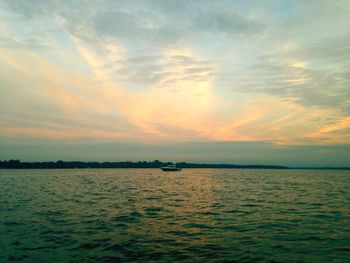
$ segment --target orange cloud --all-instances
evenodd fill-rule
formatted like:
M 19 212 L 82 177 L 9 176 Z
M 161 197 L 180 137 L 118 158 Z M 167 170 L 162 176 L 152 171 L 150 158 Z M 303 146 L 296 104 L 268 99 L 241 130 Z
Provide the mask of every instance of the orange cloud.
M 184 78 L 173 81 L 172 75 L 165 76 L 162 81 L 143 90 L 128 90 L 114 80 L 110 70 L 106 65 L 111 62 L 109 56 L 97 54 L 93 49 L 79 40 L 73 38 L 77 56 L 57 56 L 58 63 L 39 52 L 30 51 L 16 52 L 0 49 L 1 65 L 7 65 L 9 71 L 16 76 L 16 90 L 11 94 L 38 94 L 55 108 L 59 108 L 60 119 L 67 120 L 67 124 L 60 126 L 48 118 L 42 127 L 22 126 L 6 123 L 0 130 L 1 135 L 52 137 L 57 138 L 76 138 L 83 137 L 137 141 L 182 140 L 251 141 L 272 140 L 293 144 L 310 142 L 316 143 L 333 142 L 350 142 L 349 136 L 334 134 L 350 127 L 350 117 L 340 118 L 331 110 L 304 106 L 267 95 L 255 95 L 250 97 L 237 93 L 219 95 L 214 93 L 215 77 L 204 73 L 203 78 L 198 79 Z M 170 65 L 168 71 L 180 77 L 187 69 L 185 64 L 171 63 L 174 56 L 182 56 L 200 60 L 206 60 L 188 50 L 180 49 L 164 50 L 163 59 L 165 65 Z M 124 52 L 116 42 L 107 41 L 99 44 L 116 58 L 125 56 Z M 25 105 L 29 115 L 32 105 Z M 71 63 L 78 66 L 72 71 Z M 331 124 L 329 119 L 339 119 Z M 70 126 L 68 120 L 77 123 Z M 131 126 L 120 129 L 126 123 Z M 107 118 L 106 123 L 99 119 Z M 297 78 L 294 81 L 304 81 Z M 47 116 L 51 115 L 48 109 Z M 26 103 L 25 98 L 22 103 Z

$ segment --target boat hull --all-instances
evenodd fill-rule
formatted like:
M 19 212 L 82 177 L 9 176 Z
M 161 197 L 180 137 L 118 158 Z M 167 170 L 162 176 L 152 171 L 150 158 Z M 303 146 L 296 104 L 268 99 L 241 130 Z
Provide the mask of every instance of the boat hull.
M 170 168 L 162 167 L 161 169 L 164 171 L 180 171 L 183 169 L 179 168 Z

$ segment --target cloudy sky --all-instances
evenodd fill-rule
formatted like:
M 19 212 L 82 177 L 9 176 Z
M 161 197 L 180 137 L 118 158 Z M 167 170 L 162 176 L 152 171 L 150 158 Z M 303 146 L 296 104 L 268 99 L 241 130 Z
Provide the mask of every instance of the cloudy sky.
M 350 165 L 350 2 L 321 0 L 295 1 L 164 1 L 83 0 L 61 1 L 39 0 L 0 0 L 0 159 L 43 160 L 148 160 L 159 159 L 163 160 L 244 163 L 263 163 L 297 165 Z

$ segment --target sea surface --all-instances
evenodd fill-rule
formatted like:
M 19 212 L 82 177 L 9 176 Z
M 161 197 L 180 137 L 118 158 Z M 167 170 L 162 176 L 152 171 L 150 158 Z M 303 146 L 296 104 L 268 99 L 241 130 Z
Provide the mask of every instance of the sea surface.
M 0 170 L 0 262 L 96 262 L 153 261 L 172 262 L 177 261 L 202 262 L 350 262 L 350 171 L 219 169 L 186 169 L 180 172 L 165 172 L 155 169 L 72 169 L 68 170 Z

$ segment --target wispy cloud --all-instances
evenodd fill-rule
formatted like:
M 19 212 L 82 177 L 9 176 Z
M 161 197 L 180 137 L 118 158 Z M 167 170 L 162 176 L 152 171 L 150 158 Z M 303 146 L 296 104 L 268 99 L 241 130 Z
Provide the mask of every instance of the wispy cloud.
M 63 1 L 11 1 L 0 2 L 0 132 L 2 136 L 25 136 L 104 139 L 127 141 L 190 141 L 201 140 L 224 141 L 272 141 L 277 145 L 348 143 L 350 104 L 350 55 L 348 29 L 350 25 L 348 14 L 350 7 L 347 1 L 327 2 L 312 1 L 304 2 L 286 1 L 282 2 L 212 1 Z

